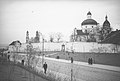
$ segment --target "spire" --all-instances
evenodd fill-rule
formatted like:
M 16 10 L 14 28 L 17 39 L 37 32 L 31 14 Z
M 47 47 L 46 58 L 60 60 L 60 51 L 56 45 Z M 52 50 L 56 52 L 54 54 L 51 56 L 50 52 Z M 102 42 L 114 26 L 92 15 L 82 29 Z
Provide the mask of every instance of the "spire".
M 105 18 L 107 21 L 108 16 L 107 18 L 107 14 Z
M 92 15 L 90 11 L 86 14 L 88 15 Z
M 29 32 L 27 30 L 26 35 L 26 37 L 29 37 Z

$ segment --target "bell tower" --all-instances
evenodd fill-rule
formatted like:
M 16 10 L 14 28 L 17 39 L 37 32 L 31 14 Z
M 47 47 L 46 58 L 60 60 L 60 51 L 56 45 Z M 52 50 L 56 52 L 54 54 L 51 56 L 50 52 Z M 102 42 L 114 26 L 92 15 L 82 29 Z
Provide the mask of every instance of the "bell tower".
M 26 43 L 29 43 L 29 32 L 27 30 L 26 35 Z
M 40 32 L 36 31 L 35 43 L 39 43 L 40 42 L 39 39 L 40 41 L 39 34 L 39 33 Z
M 106 14 L 105 20 L 103 24 L 103 28 L 102 29 L 103 36 L 104 38 L 111 32 L 111 28 L 110 23 L 108 20 L 108 16 Z

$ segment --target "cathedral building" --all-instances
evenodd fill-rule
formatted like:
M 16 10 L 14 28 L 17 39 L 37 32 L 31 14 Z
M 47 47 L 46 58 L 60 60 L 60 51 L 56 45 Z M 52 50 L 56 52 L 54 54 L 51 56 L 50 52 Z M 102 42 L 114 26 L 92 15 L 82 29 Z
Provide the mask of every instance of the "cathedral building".
M 36 31 L 36 36 L 35 37 L 31 37 L 31 40 L 29 37 L 29 32 L 27 30 L 26 35 L 26 43 L 39 43 L 40 41 L 40 36 L 38 31 Z
M 105 20 L 102 27 L 99 26 L 99 22 L 98 24 L 97 21 L 93 19 L 92 20 L 92 15 L 90 11 L 87 13 L 87 19 L 85 19 L 81 24 L 81 28 L 83 29 L 80 30 L 76 28 L 75 27 L 74 32 L 70 37 L 70 41 L 74 42 L 72 41 L 77 42 L 81 41 L 84 42 L 99 42 L 105 38 L 111 31 L 110 23 L 107 18 L 108 18 L 106 15 Z

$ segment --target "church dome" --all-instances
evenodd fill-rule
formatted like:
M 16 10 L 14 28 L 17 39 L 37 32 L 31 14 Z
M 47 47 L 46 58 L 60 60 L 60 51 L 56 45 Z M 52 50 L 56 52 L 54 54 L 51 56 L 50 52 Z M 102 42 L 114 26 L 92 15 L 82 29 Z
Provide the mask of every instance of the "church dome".
M 103 24 L 103 26 L 110 26 L 110 22 L 107 20 L 107 16 L 104 18 L 106 19 Z
M 81 24 L 82 25 L 97 25 L 97 22 L 93 19 L 88 19 L 84 20 Z

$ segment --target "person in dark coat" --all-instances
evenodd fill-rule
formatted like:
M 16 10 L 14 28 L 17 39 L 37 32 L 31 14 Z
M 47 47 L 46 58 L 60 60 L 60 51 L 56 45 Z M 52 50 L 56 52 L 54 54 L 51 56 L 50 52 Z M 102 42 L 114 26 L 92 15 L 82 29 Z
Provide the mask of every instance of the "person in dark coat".
M 10 55 L 8 55 L 8 62 L 10 59 Z
M 73 63 L 73 57 L 71 57 L 71 63 Z
M 24 65 L 24 60 L 22 60 L 22 65 Z
M 47 67 L 46 61 L 44 65 L 43 63 L 44 72 L 46 75 Z
M 90 59 L 90 63 L 92 66 L 93 62 L 92 58 L 90 58 Z
M 88 60 L 88 64 L 90 64 L 90 57 Z

